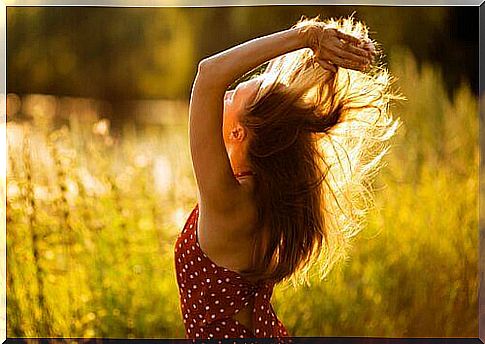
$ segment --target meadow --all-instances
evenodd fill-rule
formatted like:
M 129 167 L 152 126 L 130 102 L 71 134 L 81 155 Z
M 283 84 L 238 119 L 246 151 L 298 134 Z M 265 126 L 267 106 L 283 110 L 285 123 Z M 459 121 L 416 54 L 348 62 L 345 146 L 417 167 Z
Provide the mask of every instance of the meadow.
M 172 118 L 164 124 L 144 124 L 126 123 L 120 136 L 111 135 L 110 124 L 90 101 L 81 102 L 95 114 L 90 117 L 81 110 L 60 114 L 61 120 L 53 121 L 58 101 L 55 97 L 38 96 L 20 97 L 9 95 L 7 131 L 8 150 L 7 187 L 7 336 L 14 337 L 184 338 L 184 333 L 174 272 L 173 247 L 175 240 L 196 200 L 196 191 L 189 157 L 186 105 L 157 115 Z M 334 269 L 325 281 L 313 279 L 310 286 L 277 285 L 272 302 L 278 315 L 293 336 L 377 336 L 396 337 L 429 336 L 476 337 L 478 331 L 478 100 L 466 82 L 456 86 L 450 97 L 445 90 L 442 71 L 433 65 L 418 66 L 410 51 L 394 49 L 388 53 L 390 71 L 397 78 L 394 86 L 408 99 L 390 107 L 403 123 L 375 183 L 375 208 L 370 212 L 366 226 L 356 239 L 348 259 Z M 15 107 L 18 112 L 29 109 L 32 120 L 20 120 L 9 114 Z

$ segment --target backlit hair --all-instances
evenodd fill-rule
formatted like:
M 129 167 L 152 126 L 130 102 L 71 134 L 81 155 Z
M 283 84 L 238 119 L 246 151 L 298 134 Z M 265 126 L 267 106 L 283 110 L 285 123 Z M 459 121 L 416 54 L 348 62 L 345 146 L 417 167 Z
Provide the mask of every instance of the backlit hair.
M 320 278 L 325 278 L 337 262 L 346 258 L 353 238 L 362 229 L 365 216 L 372 203 L 371 182 L 380 167 L 382 158 L 389 149 L 388 141 L 395 133 L 400 124 L 399 120 L 393 119 L 389 111 L 390 100 L 405 98 L 390 92 L 391 76 L 385 67 L 375 64 L 369 71 L 363 72 L 340 68 L 336 74 L 324 69 L 313 60 L 313 51 L 307 48 L 280 56 L 270 61 L 258 77 L 263 79 L 254 100 L 241 120 L 250 136 L 248 155 L 252 170 L 256 173 L 256 197 L 261 228 L 267 228 L 268 232 L 259 231 L 253 255 L 253 269 L 243 271 L 245 275 L 271 279 L 277 282 L 290 279 L 295 285 L 304 282 L 309 283 L 309 271 L 316 265 Z M 367 26 L 351 18 L 322 20 L 318 18 L 302 19 L 294 26 L 305 30 L 313 25 L 335 28 L 351 36 L 368 38 Z

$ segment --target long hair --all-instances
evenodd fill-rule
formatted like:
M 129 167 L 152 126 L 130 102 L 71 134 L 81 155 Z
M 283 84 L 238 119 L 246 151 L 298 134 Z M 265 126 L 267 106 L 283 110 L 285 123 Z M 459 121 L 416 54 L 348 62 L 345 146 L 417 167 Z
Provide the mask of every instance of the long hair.
M 381 160 L 389 148 L 387 142 L 395 133 L 400 124 L 399 120 L 393 120 L 389 110 L 389 104 L 392 99 L 405 99 L 390 92 L 391 77 L 385 67 L 375 64 L 367 73 L 340 68 L 336 74 L 324 69 L 313 60 L 312 49 L 302 49 L 272 59 L 257 78 L 263 78 L 259 89 L 242 120 L 249 134 L 248 155 L 251 167 L 256 175 L 256 202 L 258 207 L 260 231 L 256 237 L 253 255 L 253 268 L 242 272 L 248 276 L 254 276 L 275 281 L 291 280 L 295 284 L 303 282 L 309 283 L 309 271 L 314 265 L 318 265 L 320 278 L 325 278 L 337 261 L 346 258 L 353 238 L 361 229 L 365 215 L 370 207 L 372 178 L 380 167 Z M 367 37 L 368 29 L 362 22 L 354 22 L 352 17 L 344 19 L 322 21 L 318 18 L 302 19 L 295 26 L 305 30 L 312 25 L 331 27 L 357 37 Z

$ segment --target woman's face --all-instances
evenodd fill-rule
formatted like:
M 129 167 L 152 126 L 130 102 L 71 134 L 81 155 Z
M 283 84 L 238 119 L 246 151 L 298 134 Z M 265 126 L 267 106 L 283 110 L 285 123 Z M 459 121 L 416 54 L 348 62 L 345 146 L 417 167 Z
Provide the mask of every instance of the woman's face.
M 232 145 L 244 142 L 247 137 L 246 129 L 241 125 L 241 121 L 246 112 L 246 106 L 250 104 L 253 101 L 259 87 L 261 80 L 257 78 L 238 84 L 236 88 L 225 93 L 224 101 L 223 130 L 224 142 L 228 145 Z

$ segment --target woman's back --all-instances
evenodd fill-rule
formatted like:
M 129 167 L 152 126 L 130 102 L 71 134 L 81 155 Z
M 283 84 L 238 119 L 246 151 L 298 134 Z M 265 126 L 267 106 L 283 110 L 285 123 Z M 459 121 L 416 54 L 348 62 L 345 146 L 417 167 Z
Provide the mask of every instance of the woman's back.
M 265 232 L 265 228 L 258 227 L 258 215 L 256 205 L 254 198 L 254 175 L 250 170 L 234 174 L 238 181 L 246 187 L 248 196 L 245 200 L 245 204 L 239 204 L 237 212 L 231 217 L 212 225 L 208 222 L 206 225 L 208 229 L 206 234 L 205 226 L 201 225 L 200 216 L 198 221 L 197 236 L 199 247 L 216 265 L 221 266 L 238 273 L 242 275 L 242 271 L 246 271 L 253 268 L 253 258 L 255 247 L 255 239 L 259 236 L 263 236 Z M 234 319 L 245 326 L 249 329 L 253 329 L 253 323 L 252 310 L 254 307 L 254 300 L 250 299 L 248 305 L 233 316 Z M 246 279 L 252 283 L 258 283 L 258 277 L 246 277 Z M 219 227 L 219 231 L 213 229 Z
M 238 271 L 244 271 L 252 268 L 252 261 L 255 239 L 263 234 L 265 228 L 258 228 L 258 213 L 256 203 L 254 199 L 254 177 L 251 171 L 246 171 L 234 174 L 245 191 L 246 197 L 241 197 L 234 210 L 225 212 L 221 214 L 205 212 L 199 203 L 198 234 L 198 242 L 203 251 L 207 253 L 216 264 L 226 267 L 231 270 Z
M 191 213 L 175 244 L 175 263 L 180 296 L 181 306 L 187 338 L 244 338 L 283 337 L 288 336 L 287 330 L 278 319 L 272 307 L 270 302 L 274 284 L 269 281 L 262 280 L 255 282 L 244 277 L 238 272 L 218 264 L 209 257 L 199 244 L 197 232 L 199 213 L 198 204 Z

